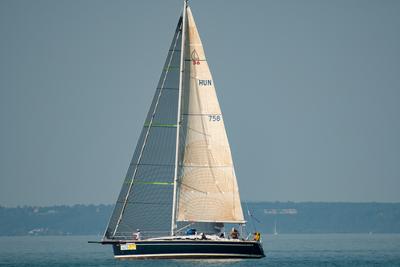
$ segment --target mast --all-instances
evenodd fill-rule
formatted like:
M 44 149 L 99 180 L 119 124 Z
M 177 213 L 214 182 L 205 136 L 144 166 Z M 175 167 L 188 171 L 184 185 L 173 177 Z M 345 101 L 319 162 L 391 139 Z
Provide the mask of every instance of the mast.
M 182 24 L 181 29 L 181 48 L 180 69 L 179 82 L 178 105 L 177 117 L 176 138 L 175 165 L 174 174 L 174 178 L 173 201 L 172 207 L 171 230 L 171 235 L 173 237 L 176 224 L 176 218 L 177 196 L 177 189 L 178 175 L 179 153 L 179 136 L 181 120 L 181 100 L 183 85 L 184 61 L 185 41 L 186 35 L 185 37 L 186 25 L 186 16 L 187 0 L 184 0 Z

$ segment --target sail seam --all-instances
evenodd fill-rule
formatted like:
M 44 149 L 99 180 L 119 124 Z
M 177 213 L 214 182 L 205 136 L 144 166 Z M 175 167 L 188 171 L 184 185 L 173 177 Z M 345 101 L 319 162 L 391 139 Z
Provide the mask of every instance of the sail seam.
M 204 194 L 208 194 L 208 192 L 200 190 L 194 187 L 193 187 L 181 182 L 179 182 L 180 184 L 196 191 Z
M 185 113 L 187 114 L 183 114 L 181 115 L 190 116 L 213 116 L 211 115 L 218 116 L 218 115 L 222 116 L 222 114 L 220 113 L 196 113 L 198 114 L 194 113 Z
M 197 168 L 230 168 L 234 165 L 233 164 L 231 165 L 181 165 L 182 167 Z
M 155 123 L 149 124 L 151 123 L 146 123 L 145 122 L 144 127 L 165 127 L 174 128 L 178 126 L 175 124 L 165 124 Z
M 158 87 L 157 86 L 156 90 L 162 90 L 160 89 L 167 90 L 177 90 L 175 91 L 179 90 L 179 88 L 169 87 L 162 88 Z
M 167 71 L 174 70 L 179 70 L 179 66 L 167 66 L 169 67 L 165 67 L 163 70 Z
M 173 183 L 171 182 L 159 182 L 155 181 L 153 182 L 149 182 L 141 180 L 136 180 L 139 178 L 135 178 L 135 181 L 131 181 L 129 180 L 124 183 L 126 184 L 130 184 L 131 182 L 140 184 L 153 185 L 173 185 Z
M 129 201 L 126 203 L 133 204 L 138 204 L 153 205 L 163 205 L 167 206 L 171 205 L 171 204 L 163 202 L 147 202 L 133 201 Z M 124 203 L 124 201 L 117 201 L 117 203 Z
M 197 59 L 194 61 L 203 61 L 204 62 L 208 60 L 204 59 Z M 186 59 L 183 61 L 188 62 L 190 62 L 194 60 L 192 59 Z
M 160 164 L 144 163 L 134 163 L 130 165 L 146 166 L 154 166 L 167 167 L 176 166 L 173 164 Z

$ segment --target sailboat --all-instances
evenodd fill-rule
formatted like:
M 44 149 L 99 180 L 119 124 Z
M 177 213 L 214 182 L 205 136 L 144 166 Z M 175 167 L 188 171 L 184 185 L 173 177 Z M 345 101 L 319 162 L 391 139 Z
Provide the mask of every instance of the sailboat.
M 264 257 L 261 240 L 245 240 L 235 227 L 230 237 L 224 230 L 227 225 L 241 225 L 245 224 L 233 162 L 222 115 L 215 90 L 214 84 L 197 28 L 189 4 L 184 0 L 184 7 L 174 34 L 156 91 L 114 209 L 103 238 L 99 243 L 112 245 L 115 258 L 147 259 L 162 258 L 257 258 Z
M 278 235 L 277 227 L 277 223 L 275 219 L 274 226 L 273 236 L 274 235 Z

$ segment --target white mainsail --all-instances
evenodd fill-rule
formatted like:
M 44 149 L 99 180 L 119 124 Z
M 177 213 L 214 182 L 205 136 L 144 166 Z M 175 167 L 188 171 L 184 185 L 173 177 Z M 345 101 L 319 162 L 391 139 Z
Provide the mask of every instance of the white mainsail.
M 182 132 L 185 137 L 183 142 L 178 194 L 177 221 L 206 222 L 220 222 L 243 223 L 244 219 L 240 199 L 231 153 L 219 104 L 215 90 L 214 83 L 206 59 L 202 44 L 189 6 L 187 12 L 185 52 L 184 59 L 185 59 L 182 104 Z

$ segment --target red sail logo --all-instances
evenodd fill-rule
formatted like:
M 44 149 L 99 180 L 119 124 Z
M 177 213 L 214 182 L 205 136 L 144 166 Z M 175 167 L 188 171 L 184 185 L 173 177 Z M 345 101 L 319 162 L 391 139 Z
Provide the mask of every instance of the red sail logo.
M 193 65 L 200 65 L 200 60 L 199 56 L 196 51 L 195 49 L 194 49 L 191 54 L 191 58 L 193 63 Z

